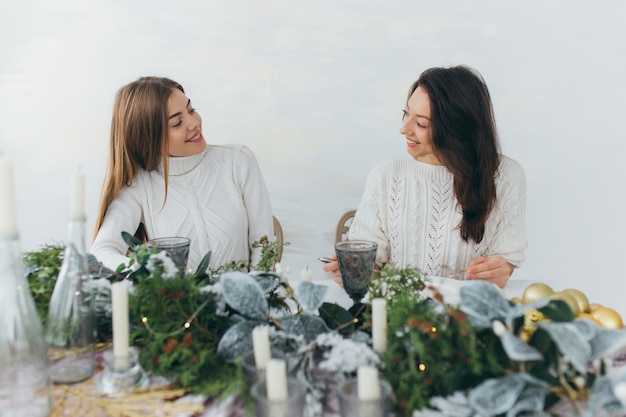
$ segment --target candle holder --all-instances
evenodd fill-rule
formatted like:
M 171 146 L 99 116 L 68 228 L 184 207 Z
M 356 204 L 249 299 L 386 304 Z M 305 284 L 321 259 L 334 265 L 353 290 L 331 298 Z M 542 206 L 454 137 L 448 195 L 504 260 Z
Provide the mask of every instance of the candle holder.
M 354 379 L 347 379 L 339 383 L 338 390 L 340 413 L 340 417 L 350 417 L 354 416 L 367 417 L 384 417 L 388 416 L 390 408 L 392 396 L 392 390 L 390 384 L 384 380 L 378 380 L 380 387 L 380 399 L 362 400 L 358 398 L 358 381 L 355 377 Z
M 286 400 L 270 400 L 267 396 L 267 386 L 265 380 L 259 380 L 252 385 L 251 392 L 255 407 L 256 417 L 302 417 L 305 403 L 306 390 L 306 386 L 302 381 L 288 377 L 287 382 L 288 391 Z
M 149 381 L 146 373 L 141 366 L 138 360 L 138 355 L 136 349 L 132 347 L 129 350 L 129 354 L 128 358 L 115 358 L 112 351 L 104 351 L 104 368 L 98 377 L 96 384 L 96 391 L 100 393 L 106 394 L 110 397 L 120 397 L 129 395 L 133 390 L 148 387 Z

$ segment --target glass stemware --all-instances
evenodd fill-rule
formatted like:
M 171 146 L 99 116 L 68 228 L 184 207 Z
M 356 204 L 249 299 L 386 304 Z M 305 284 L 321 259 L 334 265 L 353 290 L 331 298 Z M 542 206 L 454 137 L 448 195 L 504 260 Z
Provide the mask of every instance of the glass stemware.
M 373 272 L 378 244 L 374 242 L 362 240 L 350 240 L 348 241 L 342 241 L 335 244 L 335 250 L 342 279 L 343 287 L 355 304 L 359 303 L 367 292 L 368 286 Z

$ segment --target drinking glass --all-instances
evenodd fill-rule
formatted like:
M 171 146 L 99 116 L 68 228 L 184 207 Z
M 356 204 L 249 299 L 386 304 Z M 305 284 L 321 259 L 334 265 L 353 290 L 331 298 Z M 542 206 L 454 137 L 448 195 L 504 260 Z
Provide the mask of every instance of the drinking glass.
M 359 240 L 348 240 L 339 242 L 335 244 L 335 250 L 342 279 L 343 287 L 355 304 L 359 303 L 367 292 L 368 286 L 373 272 L 377 248 L 377 243 L 371 241 Z
M 163 237 L 149 240 L 146 244 L 148 248 L 156 247 L 158 251 L 165 251 L 173 261 L 183 277 L 185 276 L 190 247 L 190 239 L 186 237 Z

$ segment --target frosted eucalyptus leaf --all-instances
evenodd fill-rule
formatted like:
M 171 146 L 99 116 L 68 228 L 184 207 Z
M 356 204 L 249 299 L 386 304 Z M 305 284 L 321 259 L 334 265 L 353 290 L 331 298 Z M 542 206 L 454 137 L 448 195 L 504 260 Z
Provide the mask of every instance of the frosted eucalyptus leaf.
M 613 391 L 613 385 L 609 377 L 601 376 L 594 382 L 592 391 L 587 402 L 587 409 L 590 415 L 601 407 L 604 407 L 608 404 L 619 402 Z
M 313 313 L 317 311 L 324 301 L 324 298 L 328 290 L 328 287 L 324 285 L 317 285 L 310 282 L 303 281 L 296 287 L 295 294 L 296 298 L 302 307 L 306 312 Z
M 595 323 L 589 319 L 583 318 L 584 319 L 579 319 L 572 322 L 572 323 L 581 333 L 585 340 L 590 341 L 596 336 L 599 326 Z
M 519 412 L 529 412 L 542 413 L 538 415 L 544 415 L 549 416 L 549 414 L 542 412 L 545 404 L 545 397 L 550 391 L 544 388 L 528 388 L 523 390 L 516 402 L 511 409 L 506 412 L 506 417 L 515 417 L 522 413 Z
M 591 350 L 590 344 L 587 342 L 579 330 L 571 323 L 564 323 L 540 322 L 538 325 L 548 333 L 557 346 L 559 350 L 565 359 L 570 361 L 573 366 L 582 374 L 586 374 L 588 361 L 590 360 Z
M 520 362 L 535 361 L 543 359 L 543 355 L 538 350 L 522 341 L 522 340 L 508 331 L 503 334 L 501 339 L 502 345 L 509 359 Z
M 265 294 L 267 294 L 273 291 L 278 287 L 279 283 L 277 280 L 263 275 L 258 275 L 260 276 L 256 276 L 256 281 L 258 282 L 262 289 Z
M 322 319 L 316 316 L 306 315 L 292 315 L 279 319 L 279 322 L 282 328 L 285 332 L 300 335 L 302 335 L 307 342 L 314 340 L 319 334 L 327 332 L 330 330 Z
M 510 307 L 508 303 L 503 297 L 498 288 L 493 284 L 482 281 L 472 281 L 460 288 L 461 305 L 460 308 L 466 314 L 470 320 L 476 327 L 482 328 L 491 327 L 491 322 L 495 319 L 502 319 L 506 317 Z
M 229 306 L 243 315 L 249 318 L 260 320 L 265 320 L 267 316 L 267 301 L 263 290 L 256 279 L 244 273 L 233 271 L 224 273 L 220 277 L 224 299 Z
M 474 411 L 470 405 L 466 396 L 456 391 L 454 394 L 445 398 L 441 397 L 435 397 L 431 399 L 430 404 L 440 410 L 445 416 L 466 417 L 471 417 L 474 415 Z
M 252 339 L 251 335 L 253 328 L 265 322 L 251 321 L 244 321 L 231 326 L 224 334 L 218 343 L 217 352 L 222 357 L 228 362 L 232 362 L 236 358 L 249 352 L 253 349 L 252 344 Z
M 601 358 L 616 352 L 626 346 L 626 330 L 621 330 L 609 329 L 598 327 L 596 330 L 596 335 L 589 343 L 591 347 L 591 359 L 596 359 Z
M 470 391 L 468 398 L 471 405 L 480 415 L 486 415 L 491 416 L 504 413 L 514 405 L 526 384 L 526 380 L 518 374 L 491 379 L 485 381 Z
M 414 410 L 412 416 L 413 417 L 452 417 L 454 416 L 449 416 L 442 412 L 437 410 L 427 409 L 423 409 L 419 410 Z

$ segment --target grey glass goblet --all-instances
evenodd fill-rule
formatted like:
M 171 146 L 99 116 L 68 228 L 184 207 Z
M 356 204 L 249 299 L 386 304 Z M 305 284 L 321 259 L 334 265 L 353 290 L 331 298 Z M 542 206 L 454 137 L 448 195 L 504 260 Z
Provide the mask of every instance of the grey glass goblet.
M 173 261 L 181 274 L 184 278 L 188 259 L 190 247 L 190 239 L 186 237 L 163 237 L 149 240 L 146 245 L 148 248 L 152 247 L 156 247 L 158 251 L 165 251 Z
M 353 301 L 354 304 L 358 304 L 367 292 L 368 286 L 373 272 L 377 248 L 377 243 L 363 240 L 349 240 L 336 243 L 335 248 L 343 285 L 344 289 Z

